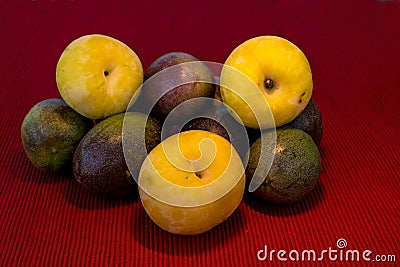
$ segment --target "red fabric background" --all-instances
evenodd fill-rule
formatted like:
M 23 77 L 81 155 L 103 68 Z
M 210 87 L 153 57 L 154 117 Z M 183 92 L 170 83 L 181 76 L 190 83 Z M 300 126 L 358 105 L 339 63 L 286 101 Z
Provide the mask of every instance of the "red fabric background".
M 348 245 L 346 249 L 371 250 L 374 254 L 395 254 L 397 262 L 378 266 L 394 266 L 400 262 L 400 165 L 400 121 L 400 1 L 247 1 L 229 1 L 219 3 L 215 1 L 177 1 L 173 4 L 162 1 L 148 1 L 142 4 L 131 1 L 0 1 L 0 8 L 0 136 L 1 140 L 0 163 L 0 266 L 140 266 L 152 265 L 173 266 L 190 265 L 265 266 L 280 265 L 278 260 L 262 262 L 257 260 L 257 252 L 265 246 L 274 250 L 337 249 L 336 242 L 339 238 L 346 238 Z M 119 39 L 129 45 L 141 58 L 144 68 L 162 54 L 173 51 L 182 51 L 192 54 L 200 59 L 222 63 L 236 46 L 249 38 L 261 35 L 279 35 L 292 41 L 304 51 L 310 61 L 315 85 L 313 97 L 322 111 L 324 123 L 324 134 L 321 146 L 323 168 L 317 188 L 304 202 L 289 207 L 269 205 L 258 201 L 247 195 L 236 212 L 224 223 L 203 235 L 183 237 L 170 234 L 159 229 L 145 213 L 137 197 L 116 200 L 97 196 L 82 190 L 72 176 L 49 175 L 36 170 L 29 162 L 23 151 L 20 138 L 20 125 L 25 115 L 34 104 L 47 98 L 59 97 L 55 82 L 55 65 L 65 46 L 75 38 L 88 33 L 103 33 Z M 331 261 L 326 257 L 321 266 L 354 266 L 355 262 Z M 376 266 L 378 262 L 358 262 L 360 266 Z M 295 265 L 307 266 L 308 262 L 289 262 Z

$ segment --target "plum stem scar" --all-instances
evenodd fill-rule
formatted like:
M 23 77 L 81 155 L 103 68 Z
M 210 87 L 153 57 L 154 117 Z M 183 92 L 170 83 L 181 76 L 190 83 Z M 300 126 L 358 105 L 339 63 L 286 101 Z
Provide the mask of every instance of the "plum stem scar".
M 272 89 L 274 87 L 274 83 L 272 79 L 266 79 L 264 82 L 264 87 L 265 85 L 266 89 Z

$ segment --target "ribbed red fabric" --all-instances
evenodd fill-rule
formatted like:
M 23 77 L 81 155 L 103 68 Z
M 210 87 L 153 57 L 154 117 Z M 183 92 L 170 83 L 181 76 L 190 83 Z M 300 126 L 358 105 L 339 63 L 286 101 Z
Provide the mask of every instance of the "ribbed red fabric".
M 395 0 L 335 1 L 285 1 L 220 2 L 216 1 L 188 2 L 151 1 L 140 3 L 132 1 L 0 1 L 0 127 L 0 266 L 271 266 L 280 265 L 309 266 L 313 261 L 280 261 L 276 256 L 278 250 L 285 250 L 287 259 L 290 251 L 314 250 L 320 252 L 330 248 L 346 254 L 347 250 L 372 251 L 371 262 L 332 260 L 326 255 L 318 266 L 398 266 L 400 261 L 400 164 L 400 37 L 400 2 Z M 71 175 L 48 175 L 35 169 L 24 154 L 20 138 L 20 126 L 25 115 L 34 104 L 47 98 L 59 97 L 55 82 L 55 68 L 58 59 L 67 44 L 77 37 L 91 33 L 103 33 L 119 39 L 129 45 L 139 56 L 145 69 L 162 54 L 173 51 L 187 52 L 200 59 L 222 63 L 235 47 L 249 38 L 261 35 L 279 35 L 297 44 L 307 55 L 313 72 L 314 86 L 313 97 L 323 115 L 324 129 L 321 150 L 323 168 L 317 188 L 304 202 L 287 207 L 265 204 L 247 194 L 238 209 L 227 221 L 208 232 L 198 236 L 176 236 L 161 230 L 149 219 L 136 196 L 126 199 L 105 198 L 83 191 Z M 256 254 L 266 246 L 268 252 L 276 250 L 272 260 L 259 261 Z M 387 259 L 394 254 L 397 262 L 377 263 L 377 255 Z M 338 239 L 346 239 L 347 246 L 338 250 Z

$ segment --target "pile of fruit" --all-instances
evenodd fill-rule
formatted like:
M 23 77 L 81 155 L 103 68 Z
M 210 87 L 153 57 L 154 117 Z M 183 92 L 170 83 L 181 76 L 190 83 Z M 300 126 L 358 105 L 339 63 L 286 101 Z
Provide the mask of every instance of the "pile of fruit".
M 268 203 L 289 204 L 301 201 L 315 188 L 321 169 L 321 162 L 318 148 L 322 135 L 322 118 L 316 103 L 311 99 L 313 84 L 309 62 L 303 52 L 290 41 L 274 36 L 260 36 L 242 43 L 228 57 L 218 74 L 213 73 L 211 66 L 186 53 L 174 52 L 158 57 L 144 73 L 139 57 L 125 44 L 111 37 L 95 34 L 80 37 L 68 45 L 59 59 L 56 70 L 56 80 L 61 98 L 45 100 L 35 105 L 25 117 L 21 129 L 22 144 L 29 159 L 40 170 L 56 172 L 72 172 L 78 183 L 88 190 L 117 197 L 139 193 L 144 209 L 157 225 L 170 232 L 180 234 L 198 234 L 206 231 L 227 219 L 239 205 L 245 191 Z

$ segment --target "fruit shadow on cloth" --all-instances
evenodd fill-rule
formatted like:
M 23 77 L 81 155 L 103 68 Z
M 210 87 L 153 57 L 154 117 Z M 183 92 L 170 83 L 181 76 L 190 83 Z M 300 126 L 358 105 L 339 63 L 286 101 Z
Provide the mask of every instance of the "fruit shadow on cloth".
M 111 209 L 116 207 L 125 205 L 129 205 L 135 202 L 139 201 L 138 192 L 135 192 L 131 195 L 122 197 L 114 197 L 93 192 L 89 191 L 85 189 L 72 177 L 65 192 L 65 198 L 68 203 L 78 208 L 92 210 Z
M 131 229 L 132 236 L 136 239 L 139 244 L 153 251 L 164 254 L 184 256 L 196 255 L 208 251 L 212 251 L 216 249 L 221 249 L 235 237 L 239 232 L 243 231 L 244 226 L 246 223 L 243 214 L 243 203 L 241 203 L 231 216 L 225 221 L 208 231 L 204 233 L 196 235 L 179 235 L 170 233 L 162 229 L 155 224 L 145 212 L 143 208 L 139 209 L 139 214 L 132 214 L 133 218 L 131 219 L 134 223 Z
M 283 217 L 292 217 L 308 211 L 314 208 L 319 205 L 323 202 L 324 189 L 324 185 L 319 181 L 313 191 L 300 202 L 287 205 L 283 205 L 267 203 L 259 199 L 255 196 L 248 192 L 245 193 L 244 200 L 245 204 L 257 212 L 268 215 L 272 216 Z
M 57 173 L 45 172 L 36 168 L 29 160 L 26 155 L 22 148 L 16 151 L 10 158 L 6 158 L 0 159 L 0 164 L 2 168 L 3 177 L 14 177 L 20 180 L 25 183 L 29 183 L 41 185 L 46 184 L 53 184 L 64 183 L 71 179 L 73 179 L 72 175 L 72 171 L 68 170 L 61 173 Z

